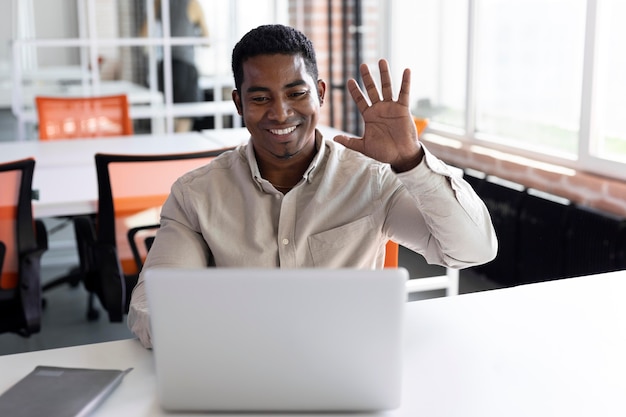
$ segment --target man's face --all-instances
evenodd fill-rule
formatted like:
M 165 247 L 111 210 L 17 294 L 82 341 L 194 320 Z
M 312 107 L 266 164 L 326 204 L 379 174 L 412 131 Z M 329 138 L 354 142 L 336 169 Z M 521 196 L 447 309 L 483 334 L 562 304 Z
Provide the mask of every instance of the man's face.
M 233 92 L 233 98 L 238 110 L 251 134 L 251 141 L 258 157 L 265 158 L 288 159 L 298 155 L 302 150 L 310 151 L 314 148 L 315 130 L 319 117 L 321 99 L 325 90 L 324 82 L 313 79 L 307 71 L 303 58 L 299 55 L 273 54 L 275 55 L 262 55 L 248 59 L 243 65 L 243 82 L 239 91 Z

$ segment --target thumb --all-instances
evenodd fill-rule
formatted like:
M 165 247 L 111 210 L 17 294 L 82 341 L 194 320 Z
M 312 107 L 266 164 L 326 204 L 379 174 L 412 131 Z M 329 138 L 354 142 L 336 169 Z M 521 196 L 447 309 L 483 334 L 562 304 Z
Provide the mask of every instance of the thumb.
M 350 137 L 345 135 L 338 135 L 334 137 L 334 141 L 348 148 L 362 153 L 364 148 L 363 141 L 361 138 L 354 137 Z

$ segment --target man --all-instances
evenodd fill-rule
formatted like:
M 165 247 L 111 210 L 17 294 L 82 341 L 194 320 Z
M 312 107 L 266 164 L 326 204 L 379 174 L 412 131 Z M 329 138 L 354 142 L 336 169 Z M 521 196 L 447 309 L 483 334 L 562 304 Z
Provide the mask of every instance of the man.
M 256 28 L 244 36 L 233 50 L 232 65 L 236 89 L 233 93 L 233 100 L 250 133 L 248 143 L 183 176 L 173 185 L 171 194 L 162 210 L 161 227 L 143 268 L 182 266 L 187 267 L 329 267 L 382 268 L 384 260 L 385 243 L 391 239 L 423 255 L 428 262 L 459 268 L 487 262 L 495 257 L 497 242 L 488 212 L 482 202 L 467 183 L 452 174 L 447 166 L 427 151 L 418 140 L 415 124 L 409 110 L 410 71 L 405 70 L 398 100 L 394 101 L 387 61 L 380 61 L 382 98 L 367 67 L 360 66 L 367 98 L 354 80 L 349 80 L 348 87 L 366 124 L 363 138 L 339 136 L 333 141 L 324 139 L 316 128 L 326 89 L 325 81 L 319 80 L 315 55 L 311 42 L 301 33 L 292 28 L 279 25 L 267 25 Z M 151 347 L 148 309 L 143 281 L 142 276 L 132 294 L 128 325 L 146 347 Z

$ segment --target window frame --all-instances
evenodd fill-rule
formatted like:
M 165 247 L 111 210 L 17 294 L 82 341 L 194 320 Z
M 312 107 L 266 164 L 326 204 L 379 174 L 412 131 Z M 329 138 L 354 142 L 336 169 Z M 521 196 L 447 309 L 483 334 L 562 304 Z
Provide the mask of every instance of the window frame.
M 468 4 L 466 79 L 465 128 L 461 129 L 432 122 L 429 126 L 429 132 L 444 137 L 460 141 L 468 146 L 479 146 L 555 165 L 621 180 L 626 180 L 626 163 L 604 158 L 594 153 L 595 140 L 600 140 L 594 136 L 596 100 L 595 80 L 598 44 L 599 10 L 601 0 L 587 0 L 583 52 L 583 56 L 580 115 L 579 120 L 578 151 L 574 157 L 556 152 L 530 149 L 513 145 L 504 138 L 476 131 L 476 51 L 477 3 L 481 0 L 467 0 Z M 393 13 L 387 9 L 386 14 L 389 31 L 387 47 L 393 40 L 392 28 L 397 27 L 392 20 Z M 389 8 L 394 7 L 392 2 L 384 2 L 382 7 Z

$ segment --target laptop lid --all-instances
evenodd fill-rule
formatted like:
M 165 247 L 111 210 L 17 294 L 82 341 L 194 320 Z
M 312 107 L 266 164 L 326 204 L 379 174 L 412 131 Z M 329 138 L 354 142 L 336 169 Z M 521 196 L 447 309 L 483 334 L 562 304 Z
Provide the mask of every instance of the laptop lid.
M 377 270 L 332 269 L 245 269 L 212 268 L 208 269 L 150 269 L 144 273 L 150 312 L 159 401 L 165 410 L 177 411 L 374 411 L 395 408 L 400 405 L 402 369 L 402 330 L 408 273 L 404 268 Z

